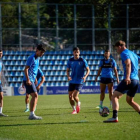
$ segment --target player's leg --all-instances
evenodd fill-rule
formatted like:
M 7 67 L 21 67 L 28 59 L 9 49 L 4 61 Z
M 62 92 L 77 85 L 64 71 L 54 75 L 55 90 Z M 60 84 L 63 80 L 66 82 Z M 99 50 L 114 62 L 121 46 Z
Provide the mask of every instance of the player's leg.
M 131 80 L 130 88 L 128 92 L 127 93 L 126 99 L 127 103 L 131 106 L 139 113 L 140 113 L 140 108 L 139 104 L 138 104 L 134 101 L 134 97 L 136 93 L 139 86 L 139 81 L 137 80 Z
M 74 99 L 77 105 L 76 106 L 76 110 L 78 114 L 80 112 L 80 108 L 81 102 L 79 100 L 79 96 L 78 98 L 79 92 L 80 91 L 75 90 L 73 94 Z
M 35 92 L 30 94 L 32 98 L 31 97 L 30 106 L 30 114 L 29 119 L 32 120 L 33 119 L 37 120 L 41 120 L 43 118 L 39 116 L 36 116 L 34 112 L 35 108 L 37 102 L 38 96 L 37 92 Z
M 35 109 L 34 111 L 36 111 L 38 99 L 38 96 L 37 99 Z M 37 93 L 41 92 L 40 91 L 40 90 L 41 89 L 37 90 Z
M 77 114 L 76 110 L 75 103 L 73 96 L 73 92 L 75 91 L 71 91 L 67 92 L 69 93 L 69 101 L 72 108 L 73 109 L 72 114 Z
M 100 106 L 103 106 L 103 102 L 105 97 L 105 94 L 106 84 L 102 83 L 100 83 L 100 91 L 101 89 L 100 98 Z
M 127 103 L 131 106 L 139 113 L 140 113 L 140 108 L 139 104 L 137 104 L 134 100 L 133 101 L 134 97 L 131 97 L 127 95 L 126 98 Z
M 3 105 L 3 97 L 2 86 L 0 84 L 0 116 L 8 117 L 6 116 L 9 116 L 2 113 Z
M 113 93 L 113 83 L 109 83 L 108 85 L 108 89 L 110 102 L 110 106 L 112 106 L 112 101 L 111 100 Z
M 69 99 L 70 105 L 71 105 L 73 109 L 72 114 L 77 114 L 76 110 L 75 103 L 73 96 L 73 93 L 75 88 L 75 84 L 69 83 L 68 91 L 69 95 Z
M 35 108 L 37 102 L 38 96 L 37 92 L 33 93 L 31 93 L 31 98 L 32 96 L 30 103 L 30 112 L 34 112 Z
M 38 97 L 38 96 L 35 84 L 34 83 L 33 81 L 32 84 L 33 85 L 28 85 L 27 86 L 26 81 L 24 81 L 24 84 L 26 88 L 26 92 L 31 95 L 30 106 L 30 112 L 29 119 L 31 120 L 35 119 L 33 120 L 38 120 L 42 119 L 42 117 L 36 116 L 34 112 L 34 111 Z
M 26 93 L 25 100 L 26 108 L 24 112 L 28 112 L 29 110 L 29 99 L 30 95 Z
M 111 122 L 118 122 L 118 115 L 119 105 L 119 101 L 118 101 L 123 95 L 123 94 L 117 91 L 114 91 L 113 95 L 112 96 L 112 104 L 113 114 L 112 118 L 110 118 L 107 120 L 103 122 L 108 122 L 106 123 Z
M 0 113 L 2 113 L 3 103 L 3 92 L 0 92 Z
M 75 84 L 75 88 L 73 96 L 76 103 L 77 103 L 76 108 L 78 114 L 80 111 L 80 107 L 81 103 L 79 99 L 79 95 L 81 88 L 82 90 L 83 84 Z
M 117 87 L 114 92 L 112 96 L 112 104 L 113 114 L 112 118 L 109 119 L 103 122 L 118 122 L 118 115 L 119 105 L 119 101 L 118 101 L 128 89 L 129 88 L 128 84 L 127 86 L 125 80 L 124 80 L 122 81 L 121 82 Z

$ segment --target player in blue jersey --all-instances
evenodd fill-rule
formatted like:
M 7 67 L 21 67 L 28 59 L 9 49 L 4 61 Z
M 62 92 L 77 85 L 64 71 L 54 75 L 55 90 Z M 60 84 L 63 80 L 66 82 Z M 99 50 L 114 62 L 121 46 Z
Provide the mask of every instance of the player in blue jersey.
M 38 94 L 40 89 L 40 88 L 43 83 L 44 83 L 45 79 L 44 75 L 41 69 L 39 67 L 37 74 L 36 81 L 35 82 L 37 83 L 35 83 L 37 90 Z M 24 112 L 28 112 L 29 110 L 29 100 L 30 94 L 28 94 L 26 93 L 25 101 L 26 105 L 26 108 Z M 23 85 L 24 87 L 24 84 Z M 37 104 L 36 103 L 36 105 L 37 105 Z M 36 110 L 36 109 L 35 108 L 35 110 Z
M 73 49 L 73 53 L 74 57 L 73 57 L 68 60 L 67 67 L 67 75 L 69 83 L 68 91 L 69 93 L 69 100 L 71 105 L 73 109 L 73 110 L 72 114 L 76 114 L 79 113 L 80 109 L 80 104 L 81 104 L 79 100 L 79 96 L 78 98 L 79 93 L 82 88 L 83 84 L 86 80 L 86 79 L 90 72 L 90 70 L 87 63 L 85 59 L 82 58 L 78 55 L 80 55 L 80 51 L 78 47 L 74 47 Z M 86 68 L 86 73 L 84 77 L 84 74 Z M 75 108 L 75 101 L 77 105 Z M 70 69 L 71 71 L 71 76 L 70 73 Z
M 112 105 L 111 98 L 113 94 L 113 81 L 114 83 L 113 75 L 113 71 L 114 71 L 117 81 L 118 84 L 119 82 L 118 74 L 117 70 L 117 66 L 115 60 L 112 58 L 110 58 L 110 52 L 107 48 L 104 53 L 104 59 L 103 59 L 100 61 L 98 73 L 95 79 L 95 82 L 97 82 L 98 75 L 99 77 L 101 72 L 100 83 L 100 88 L 101 92 L 100 97 L 100 105 L 97 107 L 96 108 L 102 107 L 103 105 L 103 101 L 105 97 L 105 93 L 106 85 L 108 86 L 109 97 L 110 101 L 110 106 Z
M 37 90 L 35 85 L 35 81 L 37 74 L 39 66 L 39 57 L 43 56 L 43 55 L 45 51 L 45 47 L 42 45 L 38 45 L 37 48 L 36 52 L 30 56 L 27 60 L 26 65 L 24 71 L 25 74 L 24 75 L 23 81 L 24 85 L 26 88 L 26 93 L 31 95 L 32 97 L 30 103 L 30 112 L 29 119 L 33 120 L 31 119 L 33 119 L 37 120 L 35 119 L 42 119 L 42 117 L 36 116 L 34 112 L 38 97 Z
M 3 93 L 1 79 L 0 81 L 0 116 L 8 117 L 6 116 L 9 116 L 2 113 L 3 105 Z M 0 76 L 1 78 L 2 70 L 2 60 L 0 60 Z M 1 59 L 3 54 L 2 50 L 0 50 L 0 59 Z
M 134 101 L 134 97 L 137 91 L 139 84 L 139 79 L 138 74 L 139 66 L 138 64 L 140 57 L 133 52 L 127 49 L 124 41 L 118 41 L 115 45 L 116 52 L 120 54 L 124 71 L 124 78 L 119 85 L 118 85 L 113 94 L 112 99 L 113 114 L 112 118 L 109 119 L 103 122 L 118 122 L 118 116 L 119 104 L 118 100 L 122 97 L 124 93 L 127 93 L 126 99 L 127 103 L 131 106 L 140 114 L 140 105 L 139 105 Z

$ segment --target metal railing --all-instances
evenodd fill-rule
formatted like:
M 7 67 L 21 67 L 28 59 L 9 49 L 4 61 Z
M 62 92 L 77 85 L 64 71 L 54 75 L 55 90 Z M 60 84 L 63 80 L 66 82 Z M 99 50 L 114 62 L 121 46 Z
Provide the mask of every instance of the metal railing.
M 31 50 L 39 43 L 43 43 L 47 45 L 49 50 L 53 50 L 68 49 L 72 48 L 73 46 L 77 46 L 81 49 L 86 50 L 101 50 L 109 47 L 110 50 L 112 50 L 112 46 L 116 41 L 120 40 L 124 40 L 126 43 L 128 48 L 132 49 L 136 49 L 140 48 L 140 42 L 138 36 L 140 33 L 140 18 L 138 15 L 140 5 L 132 5 L 128 4 L 124 5 L 96 5 L 71 4 L 59 4 L 37 3 L 16 3 L 0 2 L 0 47 L 4 50 Z

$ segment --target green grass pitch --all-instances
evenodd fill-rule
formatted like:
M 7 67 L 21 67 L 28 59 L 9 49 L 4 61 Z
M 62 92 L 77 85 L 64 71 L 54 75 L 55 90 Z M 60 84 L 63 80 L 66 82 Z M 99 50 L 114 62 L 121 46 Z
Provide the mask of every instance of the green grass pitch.
M 39 96 L 38 104 L 37 106 L 36 115 L 39 115 L 43 117 L 43 120 L 28 120 L 29 112 L 25 113 L 24 112 L 25 109 L 24 96 L 20 96 L 4 97 L 4 104 L 3 113 L 9 115 L 9 117 L 0 117 L 0 140 L 140 140 L 140 115 L 133 110 L 125 101 L 126 94 L 119 101 L 120 105 L 119 118 L 119 123 L 103 123 L 103 120 L 107 119 L 107 118 L 112 117 L 112 110 L 110 107 L 110 115 L 106 118 L 104 118 L 99 115 L 98 111 L 95 107 L 99 104 L 99 94 L 92 94 L 90 95 L 79 95 L 81 103 L 81 109 L 80 113 L 75 115 L 71 115 L 72 110 L 69 103 L 68 99 L 68 95 L 48 95 Z M 109 103 L 108 94 L 107 94 L 103 105 L 109 107 Z M 140 105 L 140 94 L 136 94 L 135 99 Z

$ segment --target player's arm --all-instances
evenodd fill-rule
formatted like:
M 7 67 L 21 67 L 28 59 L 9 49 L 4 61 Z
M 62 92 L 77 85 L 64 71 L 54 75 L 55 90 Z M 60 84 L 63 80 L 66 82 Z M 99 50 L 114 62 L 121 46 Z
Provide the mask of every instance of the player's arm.
M 69 74 L 70 72 L 70 67 L 71 69 L 70 62 L 71 61 L 68 61 L 67 66 L 67 70 L 66 70 L 68 81 L 72 80 L 72 79 Z
M 27 85 L 31 85 L 32 84 L 29 78 L 28 74 L 29 66 L 26 65 L 24 71 L 27 81 L 26 80 Z
M 119 83 L 119 81 L 118 72 L 116 67 L 114 67 L 114 72 L 117 79 L 117 83 Z
M 89 67 L 86 67 L 86 74 L 83 78 L 83 82 L 85 82 L 87 77 L 88 77 L 88 76 L 90 72 L 90 71 Z
M 70 69 L 68 67 L 66 71 L 67 75 L 68 81 L 72 80 L 72 79 L 69 74 L 70 73 Z
M 40 89 L 41 85 L 43 84 L 45 80 L 45 76 L 44 75 L 41 77 L 41 81 L 37 87 L 37 89 Z
M 99 75 L 100 77 L 100 75 L 102 68 L 100 67 L 98 71 L 97 75 L 95 79 L 95 81 L 96 83 Z
M 126 69 L 126 77 L 125 81 L 127 85 L 131 83 L 130 77 L 131 71 L 131 60 L 130 59 L 126 59 L 125 61 Z

